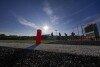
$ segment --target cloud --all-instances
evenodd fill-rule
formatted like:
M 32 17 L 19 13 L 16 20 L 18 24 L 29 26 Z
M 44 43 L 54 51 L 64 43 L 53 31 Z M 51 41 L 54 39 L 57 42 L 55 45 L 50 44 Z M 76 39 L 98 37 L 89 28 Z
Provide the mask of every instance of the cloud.
M 59 22 L 57 22 L 59 18 L 55 15 L 54 16 L 54 12 L 50 5 L 48 1 L 47 0 L 44 4 L 44 5 L 43 9 L 45 13 L 49 16 L 51 24 L 52 23 L 53 24 L 57 24 Z
M 20 16 L 16 14 L 12 11 L 10 11 L 15 17 L 19 22 L 20 24 L 31 27 L 35 29 L 39 29 L 41 28 L 34 23 Z
M 94 6 L 96 2 L 91 2 L 93 3 L 88 4 L 86 7 L 82 8 L 79 10 L 73 13 L 68 16 L 63 17 L 63 19 L 71 17 L 80 13 L 93 6 L 93 4 Z
M 97 18 L 93 21 L 88 23 L 100 23 L 100 16 L 99 18 Z
M 18 21 L 23 25 L 25 25 L 31 27 L 35 29 L 39 29 L 39 27 L 35 24 L 29 21 L 24 18 L 18 18 Z
M 89 24 L 95 24 L 96 22 L 96 24 L 100 23 L 100 14 L 93 16 L 92 20 L 88 22 L 86 22 L 88 23 L 83 25 L 86 26 Z
M 53 10 L 51 8 L 49 3 L 47 2 L 44 3 L 44 7 L 43 10 L 48 14 L 46 15 L 52 16 L 53 14 Z

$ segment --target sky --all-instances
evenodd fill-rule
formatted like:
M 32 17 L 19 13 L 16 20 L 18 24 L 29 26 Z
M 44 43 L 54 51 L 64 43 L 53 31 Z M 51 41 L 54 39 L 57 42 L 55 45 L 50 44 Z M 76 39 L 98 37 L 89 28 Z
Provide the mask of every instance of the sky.
M 79 34 L 81 34 L 81 25 L 85 25 L 91 23 L 97 23 L 99 30 L 100 24 L 100 0 L 0 0 L 0 34 L 12 35 L 25 36 L 34 36 L 36 35 L 36 31 L 37 29 L 41 29 L 43 34 L 50 34 L 52 31 L 55 35 L 56 33 L 56 29 L 58 33 L 60 32 L 63 36 L 64 34 L 65 33 L 70 34 L 71 32 L 75 32 L 77 35 L 78 33 L 77 29 L 78 31 L 79 29 Z M 48 26 L 48 30 L 43 30 L 44 26 Z

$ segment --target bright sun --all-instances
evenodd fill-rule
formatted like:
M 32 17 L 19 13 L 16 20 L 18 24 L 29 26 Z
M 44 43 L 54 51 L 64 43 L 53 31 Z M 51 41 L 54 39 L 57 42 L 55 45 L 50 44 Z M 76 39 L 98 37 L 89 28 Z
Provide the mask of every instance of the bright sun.
M 43 28 L 44 30 L 48 30 L 49 28 L 46 24 Z

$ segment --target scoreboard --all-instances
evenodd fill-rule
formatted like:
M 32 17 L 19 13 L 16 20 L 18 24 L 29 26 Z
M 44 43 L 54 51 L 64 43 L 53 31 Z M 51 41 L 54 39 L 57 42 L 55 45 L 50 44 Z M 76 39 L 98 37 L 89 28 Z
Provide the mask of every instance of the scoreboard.
M 85 30 L 85 32 L 86 36 L 90 36 L 99 37 L 99 33 L 97 27 L 97 25 L 95 24 L 91 24 L 89 25 L 84 28 Z
M 91 24 L 85 27 L 85 33 L 87 33 L 95 30 L 96 26 L 96 24 Z

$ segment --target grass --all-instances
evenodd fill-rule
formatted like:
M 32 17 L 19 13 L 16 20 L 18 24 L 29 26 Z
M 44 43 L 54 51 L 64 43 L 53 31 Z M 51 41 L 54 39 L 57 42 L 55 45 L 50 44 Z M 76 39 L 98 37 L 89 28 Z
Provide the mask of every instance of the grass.
M 67 41 L 63 40 L 42 40 L 42 42 L 40 43 L 47 44 L 67 44 L 74 45 L 72 44 L 77 45 L 100 45 L 100 41 L 69 41 L 65 40 Z M 22 43 L 31 44 L 35 44 L 36 43 L 35 40 L 0 40 L 0 43 L 16 43 L 21 44 Z
M 35 40 L 0 40 L 0 42 L 7 43 L 27 43 L 32 44 L 30 43 L 35 43 Z
M 47 44 L 51 44 L 55 42 L 55 40 L 42 40 L 42 43 Z
M 30 44 L 35 43 L 35 40 L 0 40 L 0 42 L 7 43 L 26 43 Z M 46 44 L 50 44 L 56 42 L 52 40 L 42 40 L 42 43 Z

